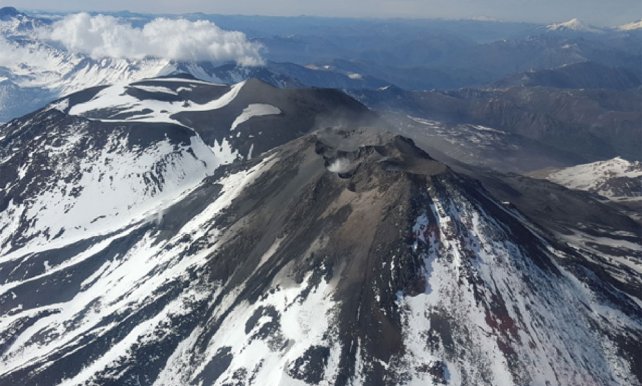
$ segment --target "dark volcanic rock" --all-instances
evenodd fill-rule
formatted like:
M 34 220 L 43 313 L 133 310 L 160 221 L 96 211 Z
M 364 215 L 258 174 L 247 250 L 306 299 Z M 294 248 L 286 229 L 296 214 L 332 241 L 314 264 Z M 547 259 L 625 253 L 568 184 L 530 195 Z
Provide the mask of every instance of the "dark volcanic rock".
M 0 332 L 0 385 L 72 383 L 170 385 L 182 384 L 257 385 L 291 383 L 351 385 L 439 384 L 457 382 L 468 385 L 523 384 L 639 384 L 641 380 L 636 360 L 642 338 L 640 227 L 635 221 L 586 195 L 547 182 L 446 165 L 436 160 L 409 139 L 364 125 L 373 116 L 357 102 L 330 90 L 277 90 L 261 83 L 249 82 L 224 107 L 172 114 L 176 122 L 145 122 L 146 112 L 113 122 L 108 117 L 127 112 L 115 105 L 92 111 L 92 119 L 69 115 L 52 107 L 0 128 L 0 184 L 5 187 L 0 216 Z M 265 147 L 254 156 L 229 159 L 207 139 L 230 138 L 230 125 L 251 103 L 270 103 L 281 111 L 239 124 L 238 130 L 260 130 L 267 134 L 253 142 Z M 165 80 L 165 108 L 178 108 L 167 100 L 194 105 L 208 102 L 200 86 Z M 144 100 L 163 89 L 149 83 L 133 93 Z M 231 88 L 206 85 L 220 100 Z M 74 106 L 99 95 L 93 91 L 74 100 Z M 337 118 L 344 124 L 300 136 L 319 127 L 333 126 Z

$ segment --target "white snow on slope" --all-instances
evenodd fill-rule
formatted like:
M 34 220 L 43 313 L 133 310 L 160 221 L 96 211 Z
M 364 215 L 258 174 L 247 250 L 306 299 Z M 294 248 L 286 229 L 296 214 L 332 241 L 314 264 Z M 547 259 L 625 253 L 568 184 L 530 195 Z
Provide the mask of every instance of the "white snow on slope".
M 49 105 L 49 109 L 55 109 L 59 111 L 64 112 L 69 106 L 69 99 L 67 98 L 61 100 L 56 102 Z
M 637 179 L 637 196 L 642 197 L 642 162 L 630 161 L 617 157 L 612 159 L 574 166 L 555 171 L 547 175 L 546 179 L 572 189 L 583 190 L 593 192 L 612 199 L 620 199 L 628 197 L 617 191 L 617 187 L 613 186 L 614 179 L 620 178 L 633 179 L 632 184 L 635 185 Z
M 211 82 L 206 80 L 192 79 L 188 78 L 174 77 L 168 76 L 166 77 L 154 78 L 153 81 L 157 83 L 157 82 L 161 82 L 182 83 L 195 84 L 215 86 L 226 86 L 226 84 L 220 83 Z M 243 80 L 238 81 L 234 83 L 239 83 Z
M 71 93 L 95 86 L 131 82 L 175 73 L 179 66 L 204 79 L 212 79 L 212 75 L 197 63 L 204 61 L 215 63 L 234 61 L 243 65 L 261 65 L 260 47 L 238 32 L 221 30 L 210 22 L 163 19 L 157 19 L 140 28 L 129 26 L 110 16 L 69 15 L 52 26 L 46 26 L 30 17 L 22 15 L 0 23 L 0 52 L 12 54 L 0 56 L 0 66 L 5 68 L 2 75 L 14 86 L 0 88 L 0 122 L 9 120 L 42 107 L 49 102 Z M 23 99 L 23 106 L 12 103 L 12 97 L 20 97 L 27 92 L 30 96 Z M 132 40 L 133 35 L 142 35 L 142 39 Z M 141 42 L 147 42 L 142 49 Z
M 130 86 L 133 88 L 152 93 L 160 93 L 174 95 L 178 95 L 177 92 L 169 88 L 160 86 L 154 86 L 135 84 L 137 85 Z
M 507 138 L 511 135 L 504 131 L 497 129 L 480 125 L 463 124 L 451 125 L 447 125 L 442 122 L 427 119 L 408 115 L 409 119 L 419 124 L 428 128 L 428 131 L 422 131 L 421 135 L 425 136 L 430 134 L 431 138 L 435 138 L 462 149 L 468 149 L 471 147 L 484 150 L 496 148 L 499 144 L 506 149 L 515 150 L 519 148 Z M 417 135 L 416 131 L 408 131 L 408 135 Z M 464 150 L 469 154 L 470 150 Z
M 256 303 L 251 304 L 246 301 L 230 309 L 222 307 L 218 314 L 231 311 L 208 344 L 208 349 L 196 369 L 189 370 L 197 375 L 221 349 L 229 348 L 233 359 L 229 366 L 216 382 L 219 386 L 232 381 L 237 373 L 243 369 L 259 369 L 252 384 L 276 385 L 285 384 L 305 384 L 290 377 L 284 370 L 293 365 L 296 359 L 302 356 L 307 349 L 314 345 L 331 346 L 329 365 L 326 369 L 329 378 L 338 371 L 338 359 L 341 349 L 337 342 L 329 342 L 333 326 L 334 316 L 332 310 L 335 304 L 333 297 L 333 286 L 323 280 L 307 294 L 303 292 L 310 287 L 308 276 L 302 283 L 285 288 L 279 288 Z M 181 373 L 181 369 L 187 369 L 184 363 L 174 363 L 170 362 L 154 385 L 169 385 L 180 383 L 189 383 L 189 376 Z M 268 309 L 278 312 L 279 317 L 265 313 L 249 331 L 244 331 L 246 321 L 263 309 Z M 266 340 L 253 338 L 269 323 L 278 323 L 277 331 L 273 332 L 271 338 Z M 182 344 L 185 349 L 192 346 L 195 342 L 188 340 Z M 232 293 L 229 298 L 232 302 L 237 293 Z M 175 354 L 176 360 L 181 357 L 180 352 Z
M 0 64 L 6 68 L 12 82 L 23 88 L 40 88 L 54 92 L 60 96 L 94 86 L 122 82 L 130 82 L 141 79 L 164 75 L 172 72 L 176 68 L 170 60 L 149 58 L 138 60 L 132 60 L 121 58 L 107 58 L 96 60 L 88 59 L 80 54 L 65 51 L 37 40 L 24 40 L 19 43 L 7 40 L 0 35 L 0 50 L 12 52 L 12 56 L 0 58 Z
M 629 23 L 618 26 L 618 27 L 615 28 L 622 31 L 631 31 L 638 30 L 642 29 L 642 19 L 638 21 Z
M 23 311 L 18 310 L 9 317 L 0 319 L 0 330 L 5 331 L 22 318 L 47 310 L 56 311 L 40 319 L 24 331 L 3 353 L 0 365 L 6 372 L 28 366 L 32 361 L 54 355 L 62 350 L 72 348 L 87 337 L 98 338 L 111 332 L 119 324 L 110 322 L 111 318 L 133 313 L 145 306 L 158 300 L 172 284 L 182 281 L 190 282 L 189 271 L 201 269 L 208 261 L 208 257 L 219 247 L 216 243 L 197 253 L 186 253 L 192 244 L 179 242 L 186 237 L 204 238 L 216 241 L 220 231 L 210 228 L 211 221 L 233 201 L 239 193 L 273 163 L 274 159 L 267 159 L 251 169 L 227 176 L 218 181 L 223 189 L 216 200 L 182 227 L 174 237 L 159 243 L 151 231 L 146 232 L 124 255 L 107 260 L 84 282 L 76 295 L 68 301 Z M 133 348 L 172 333 L 167 329 L 166 320 L 186 317 L 202 302 L 212 301 L 221 283 L 203 283 L 199 285 L 186 286 L 176 297 L 153 316 L 141 322 L 127 335 L 118 341 L 105 353 L 94 360 L 92 364 L 71 379 L 67 379 L 62 384 L 91 384 L 91 377 L 104 368 L 128 360 L 136 360 L 130 356 Z M 115 239 L 131 233 L 140 228 L 136 226 L 120 230 L 112 237 L 79 253 L 71 259 L 77 262 L 91 258 L 102 251 Z M 7 293 L 22 280 L 0 287 L 0 295 Z M 48 332 L 43 339 L 32 339 L 44 331 Z M 56 272 L 51 270 L 45 276 Z
M 587 24 L 576 18 L 563 22 L 555 23 L 546 26 L 546 29 L 550 31 L 561 31 L 568 30 L 566 31 L 589 32 L 595 33 L 597 32 L 601 32 L 602 30 L 596 27 Z
M 281 113 L 280 109 L 274 106 L 267 104 L 249 104 L 243 111 L 235 120 L 232 124 L 230 131 L 234 130 L 241 124 L 249 120 L 254 117 L 260 116 L 277 115 Z
M 562 234 L 560 237 L 572 246 L 581 246 L 585 250 L 592 253 L 590 256 L 588 253 L 583 254 L 585 259 L 604 266 L 607 273 L 617 280 L 623 283 L 632 282 L 636 282 L 641 283 L 642 281 L 623 273 L 622 268 L 633 270 L 642 276 L 642 245 L 628 241 L 605 236 L 599 237 L 586 232 L 578 231 L 568 234 Z M 606 259 L 613 267 L 602 262 Z
M 514 351 L 520 362 L 538 364 L 527 370 L 534 377 L 525 384 L 626 384 L 627 380 L 621 377 L 630 370 L 628 364 L 616 355 L 617 343 L 601 337 L 591 326 L 605 318 L 611 321 L 615 330 L 632 326 L 637 323 L 598 299 L 594 293 L 561 267 L 556 265 L 566 279 L 551 281 L 548 275 L 520 245 L 515 244 L 504 228 L 472 202 L 452 190 L 446 198 L 429 187 L 428 192 L 434 201 L 427 212 L 418 216 L 414 231 L 416 243 L 423 245 L 424 273 L 426 279 L 425 292 L 415 296 L 399 292 L 397 302 L 401 310 L 406 352 L 400 363 L 407 363 L 412 369 L 443 363 L 449 384 L 460 385 L 467 380 L 473 384 L 513 385 L 522 383 L 513 377 L 511 366 L 505 359 L 504 350 Z M 416 371 L 409 374 L 409 385 L 434 385 L 429 374 Z M 443 338 L 452 335 L 452 339 L 468 342 L 453 356 L 447 354 L 444 345 L 450 344 Z M 473 274 L 471 281 L 488 284 L 461 290 L 461 278 Z M 452 330 L 439 329 L 444 323 L 465 327 Z M 549 248 L 550 252 L 564 258 L 563 252 Z M 587 367 L 579 366 L 577 358 L 591 364 Z M 583 304 L 592 304 L 592 309 L 587 310 Z M 488 304 L 493 298 L 496 304 Z M 478 298 L 475 291 L 482 292 Z M 526 274 L 528 281 L 521 279 Z
M 47 186 L 20 204 L 10 202 L 6 210 L 0 213 L 0 245 L 13 237 L 20 222 L 29 221 L 31 225 L 23 236 L 32 238 L 25 248 L 15 251 L 12 255 L 53 247 L 52 243 L 65 244 L 120 228 L 162 205 L 164 201 L 172 200 L 194 187 L 226 160 L 218 158 L 198 136 L 192 136 L 190 146 L 176 146 L 168 141 L 161 141 L 144 148 L 129 145 L 127 133 L 114 133 L 108 137 L 106 146 L 97 149 L 89 149 L 83 156 L 76 158 L 69 155 L 82 153 L 84 144 L 92 137 L 85 126 L 75 126 L 58 134 L 60 146 L 46 145 L 40 152 L 50 160 L 51 173 L 57 178 L 47 181 Z M 28 162 L 25 170 L 18 171 L 22 179 L 30 169 L 39 167 Z
M 250 276 L 226 286 L 226 279 L 211 280 L 204 269 L 214 259 L 231 256 L 224 253 L 226 241 L 240 234 L 227 224 L 218 229 L 216 219 L 239 194 L 280 159 L 268 159 L 248 171 L 239 172 L 217 180 L 223 190 L 208 206 L 176 228 L 176 235 L 157 237 L 158 229 L 145 231 L 117 255 L 106 259 L 83 283 L 73 299 L 26 310 L 15 307 L 12 315 L 0 320 L 0 331 L 16 331 L 20 321 L 42 311 L 55 311 L 17 333 L 17 337 L 0 356 L 0 366 L 9 371 L 27 369 L 33 360 L 44 370 L 55 357 L 84 349 L 95 341 L 111 341 L 105 352 L 99 350 L 87 365 L 61 384 L 68 385 L 102 384 L 112 376 L 115 382 L 131 366 L 138 366 L 146 350 L 168 349 L 172 354 L 167 361 L 154 363 L 162 369 L 155 385 L 209 384 L 198 376 L 225 351 L 230 362 L 221 367 L 221 376 L 212 384 L 221 385 L 232 380 L 244 385 L 303 385 L 287 373 L 295 367 L 308 365 L 296 362 L 308 348 L 319 344 L 329 351 L 321 384 L 336 384 L 340 356 L 353 348 L 338 345 L 335 315 L 341 298 L 333 297 L 337 277 L 315 281 L 308 273 L 299 280 L 287 275 L 288 269 L 281 266 L 266 292 L 249 302 L 242 292 L 255 284 Z M 483 384 L 502 385 L 525 384 L 627 384 L 628 364 L 617 356 L 617 346 L 593 327 L 607 319 L 616 332 L 628 327 L 638 329 L 639 322 L 620 313 L 558 265 L 561 274 L 553 276 L 534 261 L 539 257 L 515 241 L 508 226 L 468 196 L 456 183 L 445 182 L 438 190 L 429 184 L 424 203 L 411 230 L 417 256 L 423 263 L 424 291 L 396 292 L 405 350 L 386 363 L 378 362 L 401 376 L 407 385 L 438 385 L 426 369 L 444 363 L 447 384 Z M 99 256 L 115 238 L 143 229 L 137 224 L 71 257 L 73 263 Z M 375 362 L 357 341 L 355 368 L 347 384 L 366 385 L 366 380 L 359 377 Z M 514 379 L 504 350 L 514 350 L 530 380 Z M 23 280 L 19 279 L 0 289 L 0 296 L 10 294 Z M 565 256 L 563 252 L 542 248 L 535 254 Z M 444 349 L 449 338 L 455 341 L 453 355 Z M 61 266 L 54 266 L 38 279 L 49 278 Z M 267 249 L 267 260 L 276 248 L 282 250 L 278 244 Z M 203 309 L 208 310 L 208 319 L 203 320 Z M 188 321 L 179 330 L 177 321 Z M 180 342 L 166 342 L 180 335 Z M 392 275 L 403 271 L 390 267 Z M 294 262 L 306 256 L 293 256 Z M 117 331 L 126 333 L 114 338 Z
M 172 102 L 150 99 L 141 100 L 127 93 L 129 87 L 139 88 L 142 86 L 130 86 L 123 84 L 117 84 L 104 89 L 88 102 L 76 104 L 69 110 L 69 114 L 81 116 L 103 110 L 109 110 L 113 115 L 122 114 L 132 114 L 125 119 L 100 119 L 109 122 L 120 121 L 159 122 L 183 125 L 170 116 L 180 112 L 208 111 L 223 108 L 235 99 L 246 82 L 241 82 L 231 87 L 227 93 L 217 99 L 201 104 L 191 101 L 180 101 Z

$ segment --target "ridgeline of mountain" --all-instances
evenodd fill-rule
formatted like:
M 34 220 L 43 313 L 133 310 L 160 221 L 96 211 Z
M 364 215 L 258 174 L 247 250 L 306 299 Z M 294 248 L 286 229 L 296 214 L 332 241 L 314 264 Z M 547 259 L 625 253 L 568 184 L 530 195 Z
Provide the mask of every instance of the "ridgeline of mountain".
M 634 218 L 642 219 L 642 164 L 638 161 L 630 161 L 619 157 L 612 159 L 577 165 L 559 169 L 553 168 L 544 169 L 533 173 L 534 177 L 547 179 L 570 189 L 575 189 L 590 192 L 598 196 L 602 200 L 617 204 L 630 214 Z
M 552 32 L 565 32 L 588 33 L 601 33 L 605 30 L 586 23 L 578 18 L 574 18 L 564 22 L 553 23 L 546 26 L 546 30 Z
M 590 162 L 619 156 L 638 161 L 642 155 L 639 151 L 642 147 L 642 113 L 639 108 L 642 103 L 642 89 L 634 88 L 625 90 L 589 89 L 560 89 L 544 87 L 512 87 L 507 89 L 466 89 L 444 92 L 412 92 L 393 88 L 355 91 L 350 94 L 372 109 L 419 117 L 423 123 L 439 121 L 451 126 L 461 124 L 480 126 L 495 130 L 495 134 L 507 133 L 519 137 L 508 142 L 519 142 L 532 149 L 545 161 L 529 169 L 532 171 L 556 164 L 560 166 Z M 465 153 L 475 152 L 480 143 L 461 142 Z M 522 170 L 529 170 L 528 165 L 522 165 Z M 448 132 L 441 135 L 448 137 Z
M 409 139 L 388 132 L 364 106 L 336 90 L 278 89 L 253 80 L 226 87 L 184 77 L 165 77 L 129 84 L 88 89 L 59 100 L 43 109 L 0 127 L 0 270 L 0 384 L 235 384 L 252 385 L 302 384 L 369 385 L 424 384 L 641 384 L 642 374 L 637 364 L 642 336 L 641 225 L 592 197 L 546 182 L 452 167 L 436 160 Z
M 20 15 L 16 8 L 12 7 L 4 7 L 0 8 L 0 18 L 12 18 L 17 16 Z

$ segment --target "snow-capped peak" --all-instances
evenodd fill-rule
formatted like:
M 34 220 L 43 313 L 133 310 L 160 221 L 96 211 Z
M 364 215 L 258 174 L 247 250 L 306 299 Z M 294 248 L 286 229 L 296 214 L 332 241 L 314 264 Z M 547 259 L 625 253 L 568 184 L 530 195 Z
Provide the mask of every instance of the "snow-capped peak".
M 591 25 L 585 23 L 577 18 L 572 19 L 564 22 L 555 23 L 547 25 L 546 29 L 550 31 L 566 31 L 589 32 L 600 32 L 601 29 Z
M 615 28 L 618 30 L 625 31 L 639 30 L 642 30 L 642 19 L 639 20 L 634 22 L 633 22 L 621 25 Z
M 552 181 L 572 189 L 584 190 L 596 193 L 612 199 L 618 199 L 636 197 L 642 197 L 642 163 L 638 161 L 629 161 L 619 157 L 612 159 L 579 165 L 555 171 L 549 174 L 546 178 Z
M 45 22 L 39 18 L 31 17 L 23 13 L 12 7 L 4 7 L 0 9 L 0 33 L 7 36 L 24 34 L 36 28 L 45 24 Z
M 217 80 L 214 73 L 216 66 L 232 63 L 241 67 L 261 64 L 260 54 L 256 50 L 257 63 L 237 60 L 235 32 L 222 30 L 212 23 L 156 18 L 139 27 L 110 16 L 81 14 L 71 14 L 60 20 L 41 18 L 19 12 L 13 7 L 0 8 L 0 52 L 11 52 L 2 57 L 3 76 L 7 82 L 0 87 L 0 122 L 4 122 L 35 110 L 49 102 L 65 95 L 95 86 L 130 82 L 181 72 L 189 73 L 201 79 Z M 146 41 L 144 28 L 155 31 L 156 36 L 148 39 L 162 42 L 177 36 L 201 36 L 207 44 L 197 44 L 183 37 L 168 44 L 176 48 L 177 54 L 167 53 L 163 44 Z M 83 41 L 93 41 L 88 46 L 76 46 L 73 37 L 88 35 Z M 82 29 L 91 24 L 104 25 L 105 31 L 86 31 Z M 253 43 L 238 35 L 240 44 L 258 49 Z M 129 47 L 129 52 L 118 52 L 123 47 Z M 183 33 L 176 34 L 174 30 L 183 28 Z M 67 28 L 76 32 L 67 36 Z M 232 46 L 226 46 L 232 40 Z M 193 52 L 192 47 L 199 47 Z M 121 32 L 113 33 L 113 29 Z

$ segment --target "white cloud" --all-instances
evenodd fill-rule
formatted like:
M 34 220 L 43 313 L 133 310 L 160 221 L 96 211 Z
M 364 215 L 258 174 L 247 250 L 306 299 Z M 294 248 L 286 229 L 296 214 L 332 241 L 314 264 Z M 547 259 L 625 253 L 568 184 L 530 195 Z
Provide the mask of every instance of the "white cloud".
M 351 171 L 353 168 L 353 166 L 349 159 L 342 158 L 336 158 L 327 168 L 330 172 L 342 174 Z
M 13 41 L 7 40 L 4 36 L 0 35 L 0 67 L 6 67 L 18 73 L 23 75 L 28 72 L 30 68 L 46 66 L 51 63 L 46 51 L 41 49 L 37 45 L 29 43 L 18 44 Z M 52 64 L 58 64 L 56 61 Z
M 157 18 L 140 28 L 133 27 L 112 16 L 99 15 L 93 16 L 86 13 L 78 13 L 66 17 L 56 22 L 52 26 L 40 31 L 40 37 L 61 44 L 70 51 L 83 53 L 95 58 L 109 57 L 114 58 L 142 59 L 146 57 L 153 57 L 186 61 L 235 62 L 242 65 L 251 66 L 259 65 L 263 63 L 260 53 L 261 46 L 247 40 L 246 36 L 240 32 L 222 30 L 210 21 L 191 21 L 180 19 Z
M 8 67 L 12 65 L 17 62 L 19 62 L 29 55 L 26 49 L 20 48 L 13 44 L 9 42 L 2 36 L 0 36 L 0 66 Z

